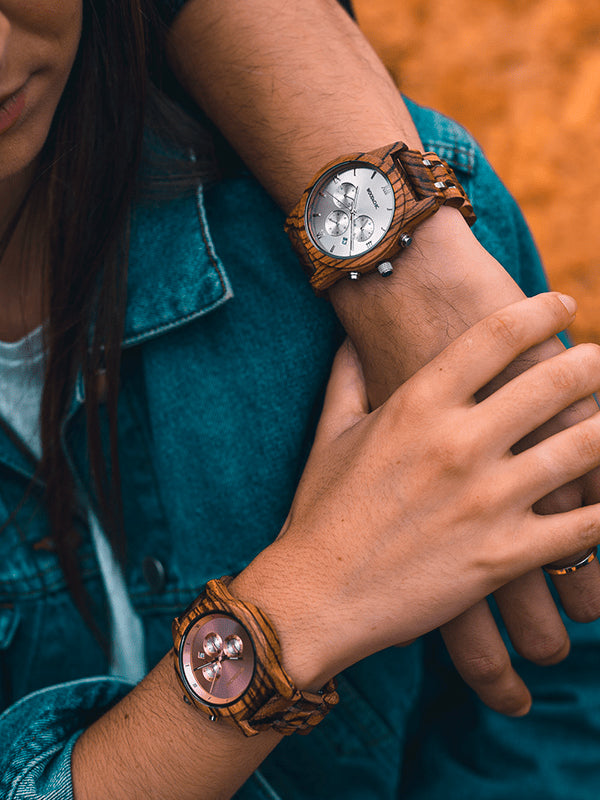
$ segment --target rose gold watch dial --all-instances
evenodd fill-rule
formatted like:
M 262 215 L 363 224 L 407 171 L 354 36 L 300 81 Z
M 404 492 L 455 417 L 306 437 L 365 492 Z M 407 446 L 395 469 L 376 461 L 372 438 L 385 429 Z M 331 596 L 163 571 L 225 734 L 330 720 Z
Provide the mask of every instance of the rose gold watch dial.
M 255 664 L 255 655 L 251 640 L 245 628 L 233 617 L 215 613 L 206 615 L 195 621 L 185 634 L 179 657 L 181 671 L 191 692 L 200 700 L 210 705 L 227 705 L 234 702 L 246 691 L 253 677 Z

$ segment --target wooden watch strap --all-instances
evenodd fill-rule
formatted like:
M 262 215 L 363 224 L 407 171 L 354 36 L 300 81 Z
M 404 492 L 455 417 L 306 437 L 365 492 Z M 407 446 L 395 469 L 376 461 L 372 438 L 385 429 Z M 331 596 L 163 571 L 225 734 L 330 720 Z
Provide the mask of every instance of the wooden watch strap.
M 192 702 L 202 711 L 235 725 L 247 736 L 252 736 L 271 728 L 282 734 L 307 733 L 322 720 L 329 710 L 339 700 L 333 679 L 319 692 L 303 692 L 297 689 L 283 667 L 281 649 L 277 635 L 269 618 L 258 608 L 231 595 L 227 587 L 232 580 L 228 575 L 218 580 L 212 580 L 207 583 L 204 593 L 182 616 L 173 622 L 175 667 L 179 680 L 186 688 L 179 672 L 178 652 L 184 632 L 194 620 L 208 613 L 216 612 L 235 616 L 250 633 L 255 651 L 255 673 L 249 687 L 237 701 L 227 706 L 208 706 L 189 695 Z
M 441 205 L 449 205 L 460 210 L 467 223 L 472 226 L 476 220 L 472 204 L 450 165 L 433 152 L 420 153 L 406 148 L 396 152 L 394 156 L 408 174 L 414 189 L 424 197 L 432 194 L 432 183 Z M 435 184 L 444 184 L 436 188 Z
M 398 142 L 367 153 L 354 153 L 329 163 L 315 176 L 286 221 L 285 228 L 314 289 L 319 295 L 351 272 L 362 274 L 375 270 L 379 264 L 395 257 L 402 248 L 400 243 L 402 236 L 410 236 L 423 221 L 434 214 L 441 205 L 449 205 L 459 210 L 470 226 L 475 222 L 476 217 L 468 197 L 451 167 L 434 152 L 423 153 L 409 149 L 405 144 Z M 341 260 L 319 250 L 311 240 L 305 226 L 305 213 L 312 189 L 326 173 L 336 166 L 347 162 L 362 162 L 376 167 L 384 173 L 393 187 L 396 199 L 396 211 L 389 229 L 382 242 L 364 255 Z

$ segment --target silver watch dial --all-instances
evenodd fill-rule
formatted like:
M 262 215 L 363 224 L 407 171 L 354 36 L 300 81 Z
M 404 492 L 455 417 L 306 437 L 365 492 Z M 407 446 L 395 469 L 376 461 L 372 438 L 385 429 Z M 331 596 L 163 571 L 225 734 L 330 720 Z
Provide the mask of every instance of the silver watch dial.
M 333 168 L 325 174 L 313 188 L 307 203 L 305 215 L 305 226 L 312 241 L 322 252 L 340 259 L 352 258 L 366 254 L 380 242 L 389 229 L 394 216 L 395 202 L 393 187 L 385 174 L 373 166 L 360 162 L 349 162 Z
M 255 655 L 251 640 L 245 628 L 235 619 L 226 615 L 214 613 L 202 617 L 195 622 L 185 634 L 180 651 L 180 663 L 181 671 L 189 688 L 197 698 L 208 705 L 226 705 L 236 701 L 247 689 L 254 675 Z

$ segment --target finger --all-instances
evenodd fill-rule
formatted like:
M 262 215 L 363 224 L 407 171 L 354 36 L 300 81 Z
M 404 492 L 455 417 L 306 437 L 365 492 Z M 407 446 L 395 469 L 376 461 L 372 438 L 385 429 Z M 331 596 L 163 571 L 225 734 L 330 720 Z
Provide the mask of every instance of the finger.
M 561 576 L 552 576 L 552 580 L 560 597 L 564 612 L 576 622 L 590 622 L 600 617 L 600 564 L 595 560 L 573 573 Z M 535 511 L 542 514 L 549 514 L 572 509 L 582 505 L 582 490 L 579 483 L 571 483 L 543 498 L 535 507 Z M 563 567 L 580 561 L 590 550 L 583 550 L 551 564 L 552 566 Z M 595 470 L 588 474 L 587 487 L 592 487 L 594 480 L 598 480 L 599 471 Z M 584 501 L 590 502 L 589 495 L 584 495 Z
M 560 596 L 562 605 L 565 612 L 573 621 L 584 623 L 594 621 L 600 617 L 600 564 L 597 558 L 577 572 L 561 576 L 552 576 L 552 580 Z M 566 563 L 574 563 L 578 560 L 576 556 L 568 558 Z
M 494 710 L 510 716 L 520 716 L 527 713 L 531 705 L 531 696 L 525 684 L 513 668 L 509 655 L 487 603 L 484 599 L 473 607 L 445 625 L 440 629 L 448 651 L 457 670 L 463 679 L 477 694 L 484 703 Z
M 453 399 L 463 401 L 471 397 L 504 369 L 520 354 L 534 345 L 542 342 L 568 326 L 573 319 L 576 305 L 572 298 L 558 293 L 546 293 L 514 303 L 483 319 L 459 337 L 418 373 L 421 381 L 430 381 L 439 388 L 441 378 L 444 383 L 443 388 Z
M 588 344 L 575 347 L 529 368 L 526 372 L 514 378 L 480 403 L 472 412 L 472 419 L 489 428 L 489 419 L 494 419 L 494 429 L 498 435 L 497 442 L 501 452 L 505 452 L 532 431 L 550 420 L 572 404 L 587 397 L 600 388 L 600 346 Z
M 511 575 L 522 574 L 544 564 L 556 562 L 569 557 L 569 554 L 582 552 L 594 547 L 600 543 L 600 504 L 576 508 L 566 512 L 544 515 L 536 514 L 532 511 L 528 514 L 520 535 L 513 536 L 509 544 L 510 554 L 506 562 L 504 580 L 499 575 L 498 586 L 509 581 Z
M 600 412 L 544 440 L 536 445 L 508 459 L 505 466 L 508 471 L 509 482 L 519 481 L 523 498 L 527 505 L 532 505 L 551 492 L 581 476 L 600 465 Z M 573 552 L 577 552 L 581 548 L 576 548 Z
M 522 576 L 497 590 L 494 595 L 497 605 L 514 648 L 523 657 L 539 665 L 547 665 L 557 663 L 567 657 L 570 647 L 569 636 L 541 570 L 537 569 Z
M 369 410 L 366 387 L 361 366 L 357 352 L 350 340 L 346 339 L 335 356 L 325 396 L 323 408 L 316 436 L 316 441 L 323 438 L 328 440 L 338 436 L 365 416 Z

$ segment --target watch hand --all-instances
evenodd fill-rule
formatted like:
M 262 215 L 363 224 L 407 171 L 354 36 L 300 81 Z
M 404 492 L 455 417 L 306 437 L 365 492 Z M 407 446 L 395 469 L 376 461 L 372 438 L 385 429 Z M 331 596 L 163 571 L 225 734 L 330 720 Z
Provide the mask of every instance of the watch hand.
M 330 192 L 326 190 L 322 190 L 323 192 L 324 193 L 329 195 L 334 201 L 335 202 L 347 209 L 351 212 L 352 211 L 351 206 L 344 203 L 337 197 Z
M 213 692 L 213 688 L 216 681 L 219 676 L 218 672 L 216 672 L 214 676 L 210 686 L 209 693 L 212 694 Z M 217 663 L 220 664 L 222 660 L 223 656 L 223 653 L 221 652 L 217 660 Z
M 193 671 L 196 671 L 200 669 L 204 669 L 207 666 L 209 666 L 215 663 L 220 659 L 216 658 L 211 661 L 201 663 L 199 666 L 195 667 Z

